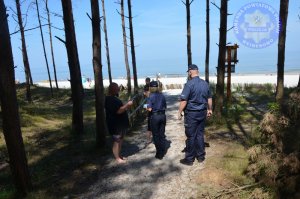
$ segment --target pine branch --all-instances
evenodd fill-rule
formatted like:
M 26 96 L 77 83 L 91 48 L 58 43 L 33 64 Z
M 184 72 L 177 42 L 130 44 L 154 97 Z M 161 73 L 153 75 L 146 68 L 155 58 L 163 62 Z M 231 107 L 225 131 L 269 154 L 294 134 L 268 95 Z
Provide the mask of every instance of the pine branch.
M 116 8 L 117 13 L 121 16 L 125 17 L 125 18 L 129 19 L 129 17 L 121 14 Z
M 54 12 L 49 12 L 56 17 L 58 17 L 63 18 L 63 16 L 59 14 Z
M 227 32 L 234 28 L 234 26 L 231 27 L 231 28 L 227 30 Z
M 25 30 L 24 28 L 24 32 L 34 30 L 40 27 L 41 26 L 38 26 L 33 28 L 27 29 Z M 21 31 L 19 30 L 16 31 L 12 33 L 9 34 L 12 35 L 13 35 Z M 43 26 L 50 25 L 48 24 L 42 24 L 44 25 L 40 25 Z
M 59 28 L 55 26 L 54 27 L 51 23 L 51 27 L 58 30 L 64 30 L 64 28 Z
M 219 194 L 214 197 L 214 198 L 218 198 L 224 195 L 230 194 L 230 193 L 243 190 L 245 189 L 259 185 L 261 183 L 257 183 L 253 184 L 247 185 L 241 187 L 226 189 L 219 191 Z
M 86 14 L 89 18 L 91 20 L 92 22 L 92 20 L 91 16 L 87 13 Z
M 54 37 L 56 38 L 60 41 L 66 45 L 66 42 L 62 39 L 57 36 Z
M 215 2 L 211 2 L 212 6 L 213 5 L 220 10 L 222 9 L 218 6 L 217 6 Z

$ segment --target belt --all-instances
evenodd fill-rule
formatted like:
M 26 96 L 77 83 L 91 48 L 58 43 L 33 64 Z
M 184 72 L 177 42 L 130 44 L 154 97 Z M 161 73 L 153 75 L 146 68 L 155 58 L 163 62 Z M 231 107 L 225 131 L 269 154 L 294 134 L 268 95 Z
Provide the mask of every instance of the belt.
M 185 110 L 185 112 L 198 112 L 205 111 L 205 109 L 201 109 L 203 110 Z
M 152 112 L 152 115 L 161 115 L 165 114 L 165 111 L 160 111 L 156 112 Z

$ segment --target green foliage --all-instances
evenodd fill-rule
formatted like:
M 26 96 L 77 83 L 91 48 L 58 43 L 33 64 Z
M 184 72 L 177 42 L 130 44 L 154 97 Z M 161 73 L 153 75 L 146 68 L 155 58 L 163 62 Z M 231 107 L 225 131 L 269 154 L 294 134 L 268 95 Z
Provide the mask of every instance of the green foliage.
M 3 188 L 5 189 L 0 188 L 0 199 L 12 199 L 16 197 L 16 190 L 12 188 Z
M 269 112 L 276 114 L 278 114 L 280 111 L 280 104 L 276 102 L 271 102 L 269 103 L 268 104 L 268 108 Z

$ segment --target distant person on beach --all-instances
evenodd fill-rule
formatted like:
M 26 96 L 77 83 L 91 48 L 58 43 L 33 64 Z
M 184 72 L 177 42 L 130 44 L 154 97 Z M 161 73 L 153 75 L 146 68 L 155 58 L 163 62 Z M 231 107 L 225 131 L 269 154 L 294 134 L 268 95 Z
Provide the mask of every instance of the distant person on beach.
M 147 109 L 150 113 L 151 111 L 151 116 L 150 123 L 153 136 L 153 139 L 156 150 L 156 153 L 155 158 L 160 159 L 162 159 L 166 152 L 166 144 L 167 142 L 165 134 L 166 118 L 165 111 L 167 107 L 166 102 L 166 100 L 164 96 L 159 90 L 157 81 L 151 81 L 150 84 L 150 94 L 147 103 L 148 104 Z
M 206 118 L 212 116 L 212 97 L 210 92 L 208 83 L 205 81 L 199 78 L 199 74 L 198 67 L 193 64 L 188 66 L 188 70 L 189 80 L 185 85 L 181 94 L 180 98 L 180 102 L 178 114 L 178 119 L 182 119 L 182 113 L 184 110 L 184 120 L 185 132 L 187 139 L 186 138 L 185 158 L 181 159 L 180 163 L 191 166 L 196 158 L 198 162 L 203 162 L 205 159 L 205 154 L 204 134 L 205 122 Z
M 119 88 L 118 84 L 114 83 L 111 83 L 108 88 L 108 94 L 105 100 L 106 120 L 109 132 L 111 134 L 113 141 L 113 146 L 112 148 L 113 154 L 118 164 L 119 163 L 126 163 L 126 161 L 120 154 L 124 137 L 128 130 L 129 126 L 129 121 L 127 113 L 127 109 L 132 106 L 133 102 L 132 101 L 128 101 L 124 106 L 122 102 L 119 98 L 118 99 L 120 89 Z
M 147 129 L 146 133 L 147 137 L 147 142 L 149 145 L 152 141 L 152 135 L 151 128 L 150 124 L 151 112 L 148 111 L 147 114 Z M 144 93 L 144 97 L 147 98 L 149 97 L 150 93 L 150 79 L 148 76 L 145 80 Z

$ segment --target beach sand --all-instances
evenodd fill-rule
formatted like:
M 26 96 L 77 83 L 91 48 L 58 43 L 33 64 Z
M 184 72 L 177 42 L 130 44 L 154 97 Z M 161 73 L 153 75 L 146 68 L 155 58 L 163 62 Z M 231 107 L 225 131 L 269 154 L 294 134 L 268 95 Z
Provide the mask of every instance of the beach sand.
M 277 74 L 240 74 L 238 75 L 234 74 L 231 78 L 232 85 L 245 84 L 272 84 L 276 85 L 277 79 Z M 158 79 L 163 83 L 164 89 L 177 88 L 182 88 L 186 81 L 187 77 L 173 77 L 163 76 Z M 299 79 L 299 74 L 286 74 L 284 77 L 284 87 L 293 87 L 297 86 Z M 70 88 L 70 81 L 59 81 L 58 84 L 59 88 Z M 88 82 L 87 81 L 83 83 L 83 87 L 86 89 L 94 88 L 94 80 L 92 80 Z M 127 86 L 127 79 L 113 79 L 113 81 L 120 85 Z M 49 81 L 43 81 L 41 82 L 37 82 L 36 85 L 42 87 L 49 87 Z M 211 83 L 217 83 L 217 77 L 211 75 L 209 79 Z M 145 78 L 138 78 L 138 85 L 145 85 Z M 103 83 L 106 88 L 109 84 L 109 80 L 106 78 Z M 131 84 L 133 88 L 133 80 L 131 80 Z M 53 80 L 52 84 L 54 87 L 55 83 Z M 225 78 L 225 83 L 227 82 L 227 78 Z M 200 78 L 205 79 L 201 75 Z M 152 80 L 156 80 L 156 78 L 152 78 Z

